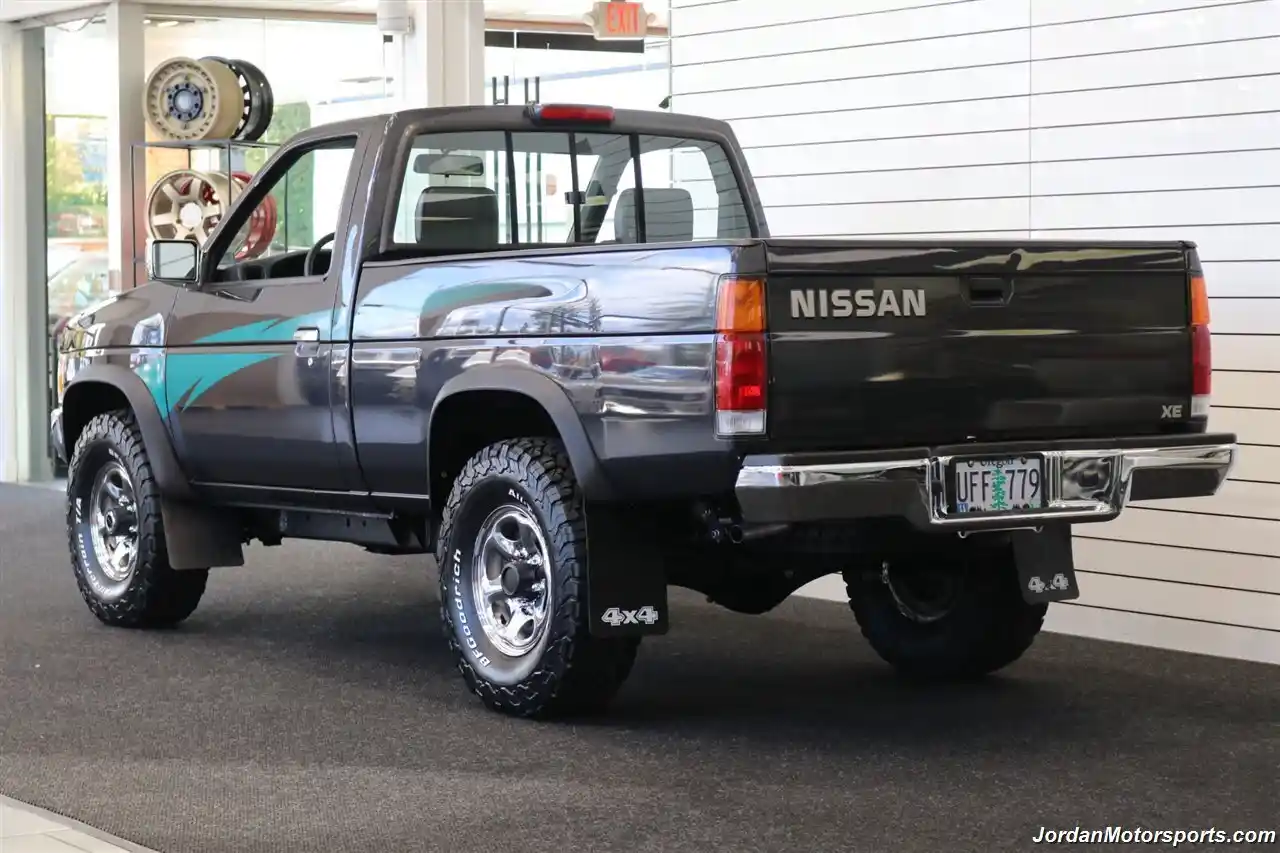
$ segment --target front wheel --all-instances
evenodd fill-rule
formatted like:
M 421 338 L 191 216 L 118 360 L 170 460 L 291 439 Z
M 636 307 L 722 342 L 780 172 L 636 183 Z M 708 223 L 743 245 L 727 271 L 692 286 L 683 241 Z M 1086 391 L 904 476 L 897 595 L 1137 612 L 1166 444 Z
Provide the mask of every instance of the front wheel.
M 81 595 L 97 619 L 110 626 L 143 628 L 168 627 L 181 622 L 194 612 L 206 588 L 208 570 L 174 570 L 169 566 L 158 491 L 139 428 L 131 411 L 114 411 L 93 417 L 78 438 L 68 468 L 67 528 L 72 565 Z
M 580 495 L 567 455 L 558 441 L 526 437 L 492 444 L 468 461 L 454 483 L 444 509 L 437 550 L 444 634 L 468 687 L 491 709 L 518 717 L 547 717 L 600 710 L 610 701 L 631 671 L 640 640 L 634 638 L 604 639 L 590 635 L 587 624 L 585 526 Z
M 865 638 L 880 657 L 906 676 L 931 679 L 966 679 L 980 677 L 1013 663 L 1027 651 L 1041 629 L 1048 605 L 1026 603 L 1021 596 L 1012 549 L 966 553 L 951 559 L 933 557 L 883 563 L 877 571 L 845 572 L 850 604 Z

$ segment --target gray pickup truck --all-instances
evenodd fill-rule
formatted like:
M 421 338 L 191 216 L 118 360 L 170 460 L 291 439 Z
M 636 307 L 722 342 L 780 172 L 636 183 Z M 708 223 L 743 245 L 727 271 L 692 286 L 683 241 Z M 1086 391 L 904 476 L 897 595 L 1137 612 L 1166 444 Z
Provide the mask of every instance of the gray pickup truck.
M 1129 501 L 1214 495 L 1233 464 L 1235 436 L 1207 433 L 1211 376 L 1207 295 L 1194 243 L 772 238 L 740 146 L 727 124 L 702 118 L 569 104 L 415 110 L 313 128 L 281 147 L 204 244 L 158 240 L 149 249 L 153 281 L 80 312 L 61 334 L 52 440 L 69 462 L 67 524 L 74 575 L 92 612 L 110 626 L 173 626 L 195 611 L 211 568 L 243 564 L 243 544 L 301 538 L 353 543 L 380 554 L 435 554 L 444 634 L 468 686 L 493 710 L 541 718 L 603 708 L 627 678 L 642 637 L 668 630 L 667 587 L 684 586 L 738 612 L 763 613 L 815 578 L 842 572 L 856 620 L 875 651 L 902 673 L 939 678 L 978 677 L 1019 659 L 1039 632 L 1048 603 L 1077 597 L 1070 527 L 1114 519 Z M 245 250 L 256 208 L 310 164 L 315 209 L 292 214 L 291 233 L 257 254 Z

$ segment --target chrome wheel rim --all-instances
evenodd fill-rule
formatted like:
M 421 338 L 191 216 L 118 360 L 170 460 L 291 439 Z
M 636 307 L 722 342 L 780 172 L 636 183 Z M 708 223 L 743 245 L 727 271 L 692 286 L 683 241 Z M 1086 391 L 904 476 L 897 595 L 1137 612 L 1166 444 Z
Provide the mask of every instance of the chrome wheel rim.
M 552 583 L 547 544 L 540 526 L 529 510 L 520 506 L 509 504 L 498 508 L 485 519 L 477 536 L 472 564 L 474 606 L 485 638 L 500 652 L 510 657 L 522 657 L 539 645 L 546 631 L 552 594 Z
M 90 495 L 90 536 L 98 569 L 107 580 L 116 583 L 127 581 L 132 575 L 136 567 L 139 535 L 136 496 L 132 481 L 128 473 L 120 463 L 111 460 L 97 474 Z

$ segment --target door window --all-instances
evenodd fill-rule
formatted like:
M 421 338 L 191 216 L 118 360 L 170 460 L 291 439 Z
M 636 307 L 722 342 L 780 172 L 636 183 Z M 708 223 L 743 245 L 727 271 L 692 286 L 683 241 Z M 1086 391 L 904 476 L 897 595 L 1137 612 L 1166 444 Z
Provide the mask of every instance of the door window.
M 220 270 L 251 261 L 276 261 L 261 267 L 270 273 L 267 277 L 276 278 L 301 274 L 302 262 L 307 252 L 322 238 L 337 231 L 352 167 L 357 138 L 348 137 L 322 143 L 307 150 L 293 160 L 284 171 L 274 174 L 268 195 L 240 223 L 234 236 L 216 264 Z M 288 263 L 282 256 L 298 259 L 296 263 Z

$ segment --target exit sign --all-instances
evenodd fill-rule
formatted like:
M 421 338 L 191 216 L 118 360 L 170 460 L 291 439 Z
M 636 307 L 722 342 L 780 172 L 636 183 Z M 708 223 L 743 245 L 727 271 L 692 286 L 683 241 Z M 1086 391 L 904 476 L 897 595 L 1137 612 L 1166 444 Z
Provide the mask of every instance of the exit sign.
M 646 38 L 648 26 L 656 16 L 646 12 L 642 2 L 630 2 L 630 0 L 603 0 L 594 4 L 593 10 L 586 18 L 593 28 L 596 40 L 637 40 Z

